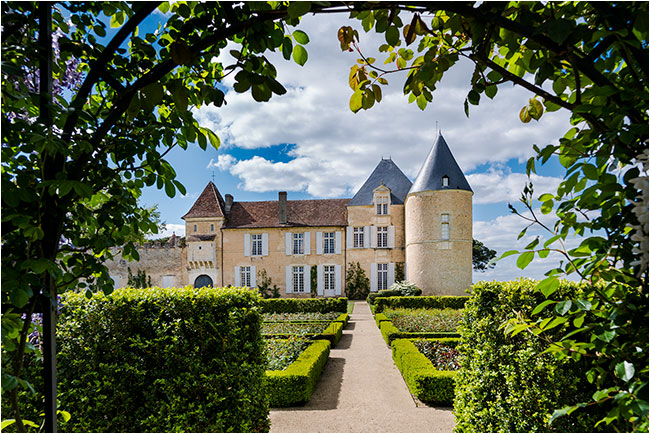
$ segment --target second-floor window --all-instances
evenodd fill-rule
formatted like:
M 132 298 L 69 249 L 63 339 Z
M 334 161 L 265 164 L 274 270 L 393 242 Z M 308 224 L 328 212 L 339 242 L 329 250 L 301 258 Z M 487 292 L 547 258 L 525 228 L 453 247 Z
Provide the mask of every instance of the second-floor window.
M 252 234 L 251 239 L 251 255 L 254 256 L 262 256 L 262 234 Z
M 331 265 L 332 266 L 325 265 L 324 267 L 323 265 L 324 279 L 324 289 L 327 290 L 334 290 L 335 288 L 335 266 Z
M 388 265 L 389 264 L 386 263 L 382 264 L 377 264 L 377 276 L 378 290 L 383 290 L 388 289 Z
M 240 267 L 240 284 L 243 288 L 245 286 L 250 288 L 251 284 L 251 267 L 249 266 L 244 266 Z
M 377 247 L 380 248 L 387 248 L 388 246 L 388 227 L 377 227 Z
M 441 217 L 441 239 L 444 240 L 449 240 L 450 238 L 449 223 L 449 214 L 442 214 Z
M 293 292 L 298 292 L 300 293 L 305 292 L 304 266 L 294 266 L 292 272 L 293 270 Z
M 304 254 L 304 233 L 293 233 L 293 253 L 294 255 L 299 254 Z
M 197 233 L 197 225 L 195 224 L 193 228 L 195 233 L 196 231 Z
M 354 227 L 353 230 L 353 247 L 356 248 L 363 248 L 364 246 L 364 227 Z
M 388 198 L 386 197 L 378 197 L 376 200 L 377 211 L 377 215 L 387 215 L 388 213 Z
M 326 254 L 331 254 L 335 253 L 335 233 L 333 232 L 327 232 L 323 233 L 323 252 Z

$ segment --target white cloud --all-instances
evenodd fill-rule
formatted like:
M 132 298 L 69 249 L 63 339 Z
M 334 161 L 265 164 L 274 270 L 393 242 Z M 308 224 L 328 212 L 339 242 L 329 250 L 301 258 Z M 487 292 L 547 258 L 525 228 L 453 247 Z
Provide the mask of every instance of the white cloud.
M 467 175 L 468 181 L 474 191 L 473 204 L 484 204 L 504 202 L 514 202 L 518 201 L 525 186 L 529 180 L 526 174 L 520 173 L 512 173 L 508 168 L 504 169 L 502 168 L 492 167 L 487 172 L 471 174 Z M 562 178 L 542 176 L 532 173 L 530 178 L 535 192 L 534 198 L 536 199 L 540 194 L 550 192 L 554 193 L 562 180 Z
M 224 171 L 228 171 L 237 161 L 232 155 L 226 154 L 219 154 L 216 161 L 213 160 L 212 158 L 207 166 L 207 169 L 214 168 Z
M 148 238 L 153 239 L 162 238 L 171 236 L 175 232 L 176 236 L 183 237 L 185 236 L 185 224 L 166 224 L 166 230 L 159 229 L 159 233 L 151 236 Z
M 348 106 L 351 90 L 348 85 L 349 69 L 359 56 L 355 53 L 341 52 L 335 36 L 338 26 L 351 24 L 346 16 L 304 17 L 300 27 L 309 33 L 311 41 L 307 46 L 310 58 L 304 67 L 285 61 L 279 53 L 268 53 L 268 58 L 277 68 L 279 81 L 287 88 L 287 93 L 262 104 L 255 102 L 250 93 L 238 94 L 231 90 L 226 95 L 227 105 L 221 107 L 205 106 L 195 112 L 199 123 L 212 129 L 221 137 L 224 150 L 233 147 L 252 149 L 287 143 L 296 145 L 290 154 L 297 162 L 264 162 L 265 171 L 256 170 L 248 172 L 238 168 L 260 166 L 261 161 L 239 162 L 230 166 L 230 159 L 222 163 L 243 179 L 243 188 L 253 188 L 257 191 L 269 191 L 263 185 L 282 184 L 281 189 L 287 189 L 288 184 L 319 196 L 335 196 L 337 192 L 352 192 L 371 172 L 382 157 L 390 156 L 409 177 L 414 178 L 435 139 L 437 122 L 462 169 L 467 172 L 484 163 L 504 162 L 514 158 L 523 161 L 533 155 L 532 144 L 544 145 L 556 141 L 569 127 L 567 113 L 558 112 L 545 114 L 540 121 L 522 125 L 517 115 L 530 96 L 526 90 L 503 86 L 494 101 L 483 97 L 480 106 L 471 106 L 469 120 L 465 116 L 462 103 L 469 89 L 472 66 L 470 62 L 459 62 L 446 76 L 434 94 L 434 100 L 425 111 L 420 111 L 415 104 L 408 104 L 401 87 L 406 75 L 392 74 L 389 78 L 391 85 L 383 88 L 384 100 L 370 110 L 352 114 Z M 372 33 L 366 34 L 360 29 L 362 48 L 367 55 L 382 59 L 384 54 L 372 52 L 383 42 L 383 36 Z M 233 62 L 225 48 L 219 58 L 225 62 Z M 229 76 L 223 83 L 231 86 L 234 80 Z

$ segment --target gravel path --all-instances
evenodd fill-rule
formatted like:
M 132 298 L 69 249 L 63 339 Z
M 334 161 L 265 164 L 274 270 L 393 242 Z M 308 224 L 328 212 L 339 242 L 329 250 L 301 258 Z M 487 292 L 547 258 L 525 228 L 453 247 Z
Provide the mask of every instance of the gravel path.
M 303 407 L 271 409 L 271 432 L 451 432 L 455 423 L 451 408 L 434 408 L 416 404 L 392 359 L 391 350 L 386 345 L 376 325 L 366 302 L 356 302 L 355 308 L 341 340 L 331 352 L 325 368 L 308 404 Z

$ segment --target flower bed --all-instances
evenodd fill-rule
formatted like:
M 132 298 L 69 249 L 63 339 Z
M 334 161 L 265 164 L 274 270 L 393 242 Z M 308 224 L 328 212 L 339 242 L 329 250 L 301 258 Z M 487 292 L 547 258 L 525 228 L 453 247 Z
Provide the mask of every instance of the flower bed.
M 308 340 L 300 337 L 291 337 L 288 339 L 269 339 L 265 341 L 266 349 L 266 353 L 268 362 L 268 366 L 267 370 L 274 371 L 281 371 L 285 369 L 295 361 L 300 355 L 312 342 Z
M 277 335 L 282 334 L 300 336 L 314 335 L 323 333 L 330 323 L 331 322 L 306 322 L 302 323 L 280 322 L 265 322 L 262 326 L 262 335 Z
M 453 309 L 427 309 L 423 308 L 417 309 L 408 309 L 401 308 L 397 309 L 385 309 L 383 313 L 401 332 L 455 332 L 463 310 Z
M 293 322 L 316 321 L 332 321 L 337 319 L 341 314 L 337 312 L 319 313 L 321 312 L 298 312 L 294 313 L 267 313 L 263 314 L 263 322 Z
M 455 371 L 460 369 L 459 357 L 460 355 L 459 351 L 452 345 L 446 345 L 439 341 L 423 339 L 414 339 L 412 342 L 418 350 L 430 360 L 435 368 L 439 370 L 450 371 Z

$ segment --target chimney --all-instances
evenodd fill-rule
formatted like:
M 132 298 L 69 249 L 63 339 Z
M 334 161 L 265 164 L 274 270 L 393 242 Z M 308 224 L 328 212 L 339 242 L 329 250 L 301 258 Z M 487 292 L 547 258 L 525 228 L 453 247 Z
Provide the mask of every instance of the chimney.
M 229 194 L 226 194 L 225 197 L 225 212 L 227 215 L 230 211 L 233 203 L 233 196 Z
M 279 192 L 278 197 L 279 197 L 278 212 L 279 224 L 287 224 L 288 221 L 287 216 L 287 192 Z

